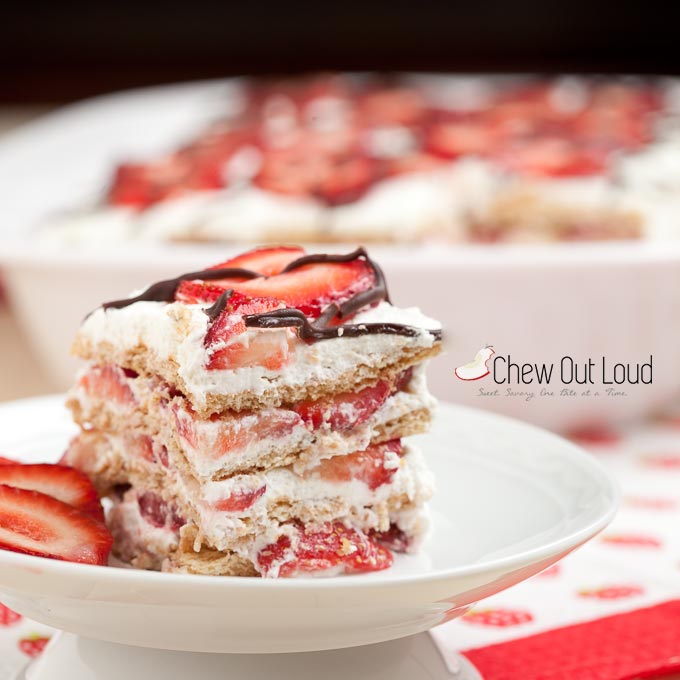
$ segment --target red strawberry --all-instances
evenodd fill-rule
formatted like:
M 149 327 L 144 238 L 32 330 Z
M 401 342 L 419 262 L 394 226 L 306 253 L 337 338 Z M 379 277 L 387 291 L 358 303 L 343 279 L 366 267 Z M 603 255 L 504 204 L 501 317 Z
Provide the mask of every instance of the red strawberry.
M 111 365 L 93 366 L 79 378 L 79 385 L 89 397 L 106 401 L 114 402 L 123 405 L 136 403 L 136 400 L 127 380 L 133 376 L 133 372 L 128 372 L 119 366 Z
M 42 464 L 31 464 L 27 465 L 16 464 L 0 466 L 0 485 L 6 485 L 22 489 L 37 491 L 50 496 L 76 508 L 100 521 L 105 520 L 97 492 L 89 479 L 85 474 L 74 468 L 64 465 Z
M 238 340 L 238 336 L 244 335 L 247 329 L 243 317 L 250 314 L 263 313 L 281 307 L 281 303 L 273 298 L 256 297 L 250 298 L 234 292 L 228 301 L 224 311 L 211 325 L 205 337 L 204 344 L 210 352 L 210 357 L 206 366 L 207 370 L 226 370 L 249 366 L 260 365 L 273 370 L 278 369 L 288 361 L 288 335 L 286 330 L 272 331 L 260 331 Z
M 175 300 L 188 304 L 199 304 L 205 302 L 215 302 L 225 291 L 229 287 L 224 287 L 215 282 L 192 280 L 190 281 L 181 281 L 175 293 Z
M 409 155 L 399 157 L 385 161 L 385 171 L 388 176 L 432 171 L 441 168 L 444 162 L 442 159 L 432 154 L 420 152 L 416 152 Z
M 371 186 L 378 178 L 378 165 L 375 161 L 368 158 L 354 155 L 351 155 L 334 159 L 326 176 L 322 177 L 316 190 L 316 194 L 322 198 L 326 203 L 332 206 L 354 202 L 364 195 Z
M 484 609 L 486 610 L 472 609 L 460 619 L 466 622 L 472 624 L 496 627 L 507 627 L 524 624 L 533 621 L 533 616 L 529 612 L 520 610 L 498 609 Z
M 528 141 L 523 141 L 500 152 L 498 159 L 500 163 L 510 170 L 524 174 L 546 177 L 583 176 L 598 174 L 605 170 L 608 154 L 594 147 L 570 142 L 561 137 L 541 137 Z
M 143 435 L 128 433 L 123 436 L 124 441 L 124 445 L 127 451 L 132 457 L 136 457 L 151 462 L 156 462 L 156 458 L 153 447 L 153 441 L 151 437 L 147 435 Z
M 297 246 L 277 246 L 275 247 L 264 247 L 253 249 L 228 260 L 210 269 L 235 268 L 241 268 L 257 272 L 265 276 L 271 276 L 280 273 L 289 263 L 305 254 L 305 250 Z
M 629 534 L 610 534 L 602 537 L 601 541 L 611 545 L 638 548 L 661 548 L 662 542 L 657 538 L 649 535 Z
M 18 461 L 8 458 L 4 457 L 0 457 L 0 465 L 11 465 L 18 464 Z
M 423 96 L 415 90 L 404 88 L 383 88 L 368 93 L 362 96 L 357 103 L 359 115 L 363 123 L 370 126 L 399 125 L 409 126 L 418 123 L 426 112 L 425 102 Z
M 427 150 L 436 155 L 445 158 L 455 158 L 465 155 L 488 155 L 497 149 L 499 142 L 499 137 L 492 127 L 485 121 L 477 120 L 460 120 L 458 121 L 445 121 L 434 123 L 428 133 L 426 144 Z
M 368 535 L 381 544 L 384 545 L 394 552 L 403 553 L 408 552 L 412 540 L 393 522 L 388 530 L 383 532 L 371 531 Z
M 297 526 L 297 539 L 292 544 L 289 536 L 281 536 L 277 542 L 262 549 L 258 555 L 257 561 L 263 576 L 276 575 L 276 568 L 280 567 L 277 574 L 283 577 L 340 568 L 343 573 L 353 573 L 377 571 L 391 567 L 394 558 L 387 548 L 381 546 L 358 530 L 349 528 L 338 522 L 312 530 Z
M 175 407 L 174 412 L 176 425 L 179 436 L 193 448 L 199 450 L 205 455 L 220 458 L 226 454 L 230 454 L 246 447 L 258 440 L 288 436 L 300 422 L 299 415 L 287 410 L 281 410 L 249 413 L 232 416 L 218 415 L 208 423 L 195 418 L 194 414 L 188 410 Z
M 396 467 L 386 467 L 386 458 L 389 451 L 400 456 L 402 452 L 401 441 L 397 439 L 385 443 L 369 446 L 365 451 L 358 451 L 348 455 L 342 455 L 322 460 L 317 466 L 309 470 L 307 475 L 317 475 L 323 479 L 333 482 L 346 482 L 355 479 L 365 483 L 372 491 L 382 485 L 390 482 L 396 471 Z
M 75 562 L 101 565 L 106 564 L 113 540 L 111 535 L 103 524 L 73 507 L 42 493 L 0 484 L 0 548 L 22 553 Z
M 613 148 L 636 149 L 648 142 L 652 136 L 652 129 L 649 118 L 636 112 L 628 112 L 614 108 L 602 108 L 594 107 L 583 112 L 573 123 L 573 134 L 579 139 L 589 140 L 598 145 L 607 144 Z
M 580 597 L 607 600 L 620 599 L 644 594 L 644 589 L 638 585 L 630 586 L 626 585 L 622 586 L 612 586 L 604 587 L 592 590 L 587 589 L 581 590 L 577 593 Z
M 22 615 L 14 611 L 1 603 L 0 604 L 0 627 L 8 627 L 13 625 L 17 623 L 23 619 Z
M 227 512 L 241 512 L 252 506 L 258 498 L 259 498 L 266 492 L 266 484 L 255 490 L 244 489 L 237 490 L 228 497 L 220 500 L 214 504 L 216 510 Z
M 175 299 L 187 302 L 215 301 L 227 288 L 236 291 L 239 295 L 232 294 L 227 303 L 225 312 L 237 312 L 241 315 L 253 314 L 274 309 L 278 303 L 299 309 L 309 316 L 316 317 L 331 302 L 341 303 L 357 293 L 371 288 L 375 282 L 375 271 L 365 260 L 358 258 L 348 262 L 310 263 L 276 275 L 245 280 L 241 278 L 230 278 L 213 281 L 184 281 L 179 284 Z M 212 334 L 224 334 L 219 325 Z M 241 334 L 243 326 L 239 326 L 235 330 Z
M 356 259 L 349 262 L 339 263 L 311 263 L 269 278 L 259 278 L 233 284 L 234 289 L 245 295 L 255 297 L 276 298 L 288 306 L 297 308 L 308 316 L 315 317 L 330 303 L 341 303 L 358 293 L 371 288 L 375 283 L 375 274 L 371 266 L 364 259 Z
M 311 196 L 315 194 L 320 180 L 328 175 L 329 169 L 329 160 L 327 156 L 318 154 L 306 144 L 302 143 L 283 149 L 270 150 L 266 152 L 259 172 L 253 181 L 258 186 L 266 190 L 291 196 Z
M 392 391 L 392 394 L 402 391 L 407 390 L 413 375 L 413 367 L 410 367 L 401 373 L 396 377 Z
M 345 430 L 355 428 L 362 424 L 380 408 L 392 391 L 392 384 L 388 381 L 382 381 L 373 386 L 365 388 L 357 392 L 344 393 L 325 399 L 297 403 L 294 408 L 306 424 L 316 431 L 325 424 L 332 430 Z
M 114 205 L 122 205 L 142 209 L 160 201 L 194 190 L 220 189 L 224 184 L 219 165 L 213 164 L 197 164 L 184 154 L 175 155 L 147 164 L 123 164 L 118 167 L 108 194 L 108 202 Z
M 187 522 L 178 513 L 177 508 L 173 505 L 167 503 L 157 494 L 150 492 L 146 492 L 139 496 L 137 500 L 141 516 L 151 525 L 158 528 L 168 528 L 173 531 L 177 531 Z
M 39 656 L 43 651 L 45 647 L 50 640 L 50 637 L 42 636 L 36 634 L 22 639 L 19 641 L 18 646 L 23 653 L 32 658 Z

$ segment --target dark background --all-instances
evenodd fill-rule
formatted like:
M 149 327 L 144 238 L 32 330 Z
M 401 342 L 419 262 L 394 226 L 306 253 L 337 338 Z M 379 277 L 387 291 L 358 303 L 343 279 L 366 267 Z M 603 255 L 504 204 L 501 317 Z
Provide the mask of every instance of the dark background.
M 482 0 L 463 2 L 426 1 L 302 2 L 217 2 L 192 0 L 182 3 L 96 2 L 39 2 L 29 0 L 8 4 L 0 15 L 0 66 L 2 70 L 1 103 L 65 102 L 117 89 L 174 81 L 248 73 L 268 74 L 330 69 L 417 70 L 483 72 L 537 71 L 542 72 L 577 72 L 680 73 L 680 24 L 672 9 L 678 0 L 667 2 L 505 2 Z

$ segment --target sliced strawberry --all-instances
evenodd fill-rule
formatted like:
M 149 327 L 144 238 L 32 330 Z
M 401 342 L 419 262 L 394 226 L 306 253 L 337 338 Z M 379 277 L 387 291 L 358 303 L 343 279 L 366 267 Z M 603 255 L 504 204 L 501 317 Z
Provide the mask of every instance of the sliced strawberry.
M 379 177 L 378 172 L 379 165 L 376 161 L 365 157 L 349 155 L 334 159 L 326 176 L 322 178 L 316 190 L 316 194 L 322 198 L 326 203 L 332 206 L 354 202 L 366 193 Z
M 286 306 L 294 307 L 311 317 L 317 317 L 329 303 L 340 303 L 360 292 L 372 288 L 375 283 L 375 272 L 363 258 L 344 263 L 318 263 L 308 264 L 270 278 L 258 278 L 232 284 L 236 290 L 247 296 L 275 298 L 282 301 Z
M 228 287 L 223 287 L 216 282 L 192 280 L 181 281 L 175 293 L 175 300 L 188 304 L 198 304 L 206 302 L 215 302 L 225 291 Z
M 260 440 L 288 436 L 301 422 L 299 416 L 291 411 L 281 409 L 239 414 L 233 416 L 217 414 L 207 422 L 197 418 L 189 410 L 175 406 L 173 410 L 179 436 L 193 448 L 206 455 L 218 458 L 234 453 Z
M 0 466 L 0 483 L 18 488 L 37 491 L 55 498 L 76 508 L 100 521 L 104 519 L 103 513 L 97 492 L 87 476 L 74 468 L 63 465 L 41 464 L 31 464 L 27 465 L 16 464 Z
M 428 132 L 426 143 L 427 150 L 436 155 L 445 158 L 454 158 L 467 155 L 478 155 L 485 156 L 489 155 L 497 149 L 499 141 L 498 135 L 493 127 L 483 120 L 460 120 L 456 121 L 442 121 L 434 123 Z
M 394 466 L 392 459 L 388 461 L 388 453 L 402 454 L 401 440 L 393 440 L 389 442 L 369 446 L 365 451 L 358 451 L 348 455 L 342 455 L 322 460 L 316 467 L 309 470 L 307 475 L 317 475 L 325 480 L 338 483 L 356 480 L 363 482 L 372 490 L 390 482 L 399 466 Z
M 253 490 L 247 489 L 241 489 L 236 491 L 229 496 L 218 501 L 212 506 L 217 510 L 227 512 L 241 512 L 252 506 L 266 491 L 266 485 Z
M 382 532 L 372 531 L 369 534 L 371 538 L 395 552 L 402 553 L 408 552 L 409 548 L 411 544 L 411 540 L 407 534 L 399 528 L 396 524 L 392 523 L 387 531 Z
M 261 277 L 250 279 L 228 278 L 211 281 L 181 281 L 174 298 L 186 302 L 213 302 L 226 290 L 236 291 L 240 295 L 232 294 L 226 304 L 225 313 L 238 312 L 241 316 L 260 313 L 276 308 L 277 302 L 303 311 L 306 315 L 316 317 L 330 302 L 341 303 L 359 292 L 370 289 L 375 283 L 375 271 L 365 260 L 358 258 L 348 262 L 326 262 L 305 264 L 290 271 L 267 277 Z M 219 324 L 215 321 L 213 334 L 224 335 Z M 236 330 L 242 331 L 240 326 L 229 334 L 234 335 Z M 298 259 L 297 253 L 291 260 Z M 207 340 L 208 344 L 213 344 L 212 340 Z
M 287 577 L 301 574 L 337 570 L 347 574 L 382 570 L 391 566 L 394 558 L 388 549 L 380 545 L 361 532 L 338 522 L 312 530 L 297 526 L 297 536 L 293 542 L 288 536 L 281 536 L 277 542 L 262 549 L 258 555 L 258 565 L 263 576 L 276 576 Z
M 234 291 L 226 302 L 224 310 L 212 323 L 206 335 L 204 343 L 207 348 L 220 343 L 226 342 L 232 337 L 245 332 L 246 328 L 243 317 L 247 315 L 263 313 L 281 307 L 281 303 L 278 299 L 271 297 L 250 297 Z
M 418 123 L 423 117 L 426 112 L 426 103 L 422 95 L 415 90 L 404 88 L 382 88 L 368 93 L 362 96 L 357 103 L 359 116 L 364 124 L 373 126 L 380 125 L 413 125 Z
M 385 173 L 390 176 L 423 172 L 430 172 L 441 168 L 445 161 L 440 157 L 428 153 L 420 152 L 415 152 L 408 155 L 395 158 L 384 161 Z
M 272 370 L 277 370 L 287 363 L 289 354 L 287 330 L 257 331 L 245 336 L 247 330 L 243 317 L 249 314 L 259 314 L 281 307 L 280 301 L 273 298 L 254 297 L 249 298 L 235 292 L 228 301 L 224 311 L 211 325 L 205 337 L 204 344 L 210 352 L 210 357 L 206 366 L 207 370 L 232 370 L 236 368 L 259 365 Z
M 143 209 L 165 199 L 195 190 L 214 190 L 222 187 L 224 183 L 219 167 L 213 164 L 196 164 L 182 154 L 175 155 L 147 164 L 121 164 L 117 169 L 107 197 L 108 202 L 114 205 L 127 206 L 139 209 Z
M 151 462 L 156 462 L 156 457 L 154 453 L 153 442 L 152 438 L 147 435 L 143 435 L 128 433 L 124 434 L 124 443 L 126 450 L 132 457 L 136 457 Z
M 212 267 L 209 269 L 238 268 L 245 269 L 257 272 L 265 276 L 271 276 L 280 273 L 289 263 L 298 258 L 304 256 L 305 252 L 300 246 L 277 246 L 256 248 L 246 252 Z
M 592 146 L 572 143 L 563 138 L 551 137 L 544 137 L 528 141 L 524 141 L 517 145 L 505 149 L 499 153 L 498 161 L 510 170 L 524 174 L 549 177 L 576 176 L 584 176 L 602 173 L 606 167 L 607 153 L 602 150 Z
M 68 561 L 101 565 L 106 564 L 114 539 L 103 524 L 77 509 L 50 496 L 36 491 L 0 485 L 0 548 L 27 554 Z
M 306 424 L 315 430 L 325 425 L 332 430 L 345 430 L 357 427 L 363 423 L 380 408 L 392 391 L 392 384 L 388 381 L 380 381 L 376 385 L 365 388 L 357 392 L 344 393 L 325 399 L 297 403 L 294 408 Z
M 392 393 L 396 393 L 400 391 L 405 391 L 408 387 L 412 378 L 413 374 L 413 367 L 409 367 L 397 376 L 394 383 Z
M 330 166 L 328 157 L 317 153 L 306 144 L 299 144 L 285 149 L 276 149 L 268 151 L 265 155 L 259 172 L 253 180 L 254 184 L 266 190 L 291 196 L 311 196 L 316 193 L 320 180 L 328 175 Z
M 172 531 L 178 531 L 187 521 L 180 516 L 175 506 L 165 502 L 159 495 L 151 492 L 146 492 L 139 496 L 137 500 L 141 516 L 150 524 L 157 528 L 166 528 Z
M 89 397 L 100 400 L 117 403 L 123 405 L 131 405 L 137 403 L 128 381 L 130 375 L 123 368 L 113 365 L 104 365 L 92 367 L 80 377 L 79 385 Z

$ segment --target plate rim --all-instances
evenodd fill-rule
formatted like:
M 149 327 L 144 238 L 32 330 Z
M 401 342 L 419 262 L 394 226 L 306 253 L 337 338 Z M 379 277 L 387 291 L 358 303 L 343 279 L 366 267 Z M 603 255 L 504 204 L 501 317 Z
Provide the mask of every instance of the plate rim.
M 148 584 L 173 586 L 180 583 L 193 588 L 264 588 L 289 591 L 324 589 L 376 589 L 414 587 L 436 584 L 455 579 L 531 565 L 552 558 L 556 561 L 600 533 L 613 519 L 620 507 L 621 491 L 618 484 L 601 463 L 582 447 L 552 432 L 517 419 L 475 408 L 439 401 L 440 409 L 472 414 L 513 427 L 550 439 L 562 450 L 562 454 L 586 471 L 597 483 L 604 497 L 608 498 L 608 504 L 600 510 L 598 516 L 583 526 L 544 544 L 498 558 L 484 559 L 478 562 L 421 574 L 390 574 L 387 569 L 378 580 L 373 574 L 346 575 L 322 578 L 266 579 L 255 577 L 222 576 L 218 578 L 208 575 L 170 573 L 82 564 L 0 550 L 0 568 L 6 565 L 68 577 L 78 576 L 103 577 L 116 583 L 142 581 Z M 36 406 L 64 406 L 64 394 L 58 393 L 0 402 L 0 414 L 5 410 L 29 408 Z

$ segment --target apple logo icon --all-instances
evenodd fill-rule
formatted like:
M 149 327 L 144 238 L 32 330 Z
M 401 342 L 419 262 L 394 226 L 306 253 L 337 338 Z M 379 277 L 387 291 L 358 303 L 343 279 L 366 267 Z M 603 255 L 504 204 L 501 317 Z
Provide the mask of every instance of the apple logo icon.
M 495 352 L 492 346 L 488 345 L 478 351 L 473 361 L 464 365 L 460 366 L 455 369 L 455 375 L 460 379 L 466 381 L 478 380 L 488 375 L 491 372 L 487 365 L 488 361 Z

